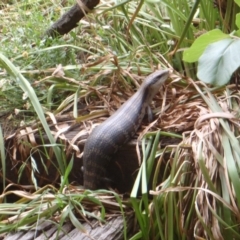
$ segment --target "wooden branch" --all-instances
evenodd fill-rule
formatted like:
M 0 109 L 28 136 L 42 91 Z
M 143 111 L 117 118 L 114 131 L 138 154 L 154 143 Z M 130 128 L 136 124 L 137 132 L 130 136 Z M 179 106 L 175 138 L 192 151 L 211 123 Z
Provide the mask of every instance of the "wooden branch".
M 100 0 L 82 0 L 83 7 L 81 9 L 78 3 L 73 6 L 69 11 L 62 15 L 62 17 L 58 20 L 48 29 L 46 31 L 44 35 L 55 38 L 60 35 L 63 35 L 69 32 L 74 28 L 77 27 L 77 23 L 91 10 L 96 6 L 98 5 Z

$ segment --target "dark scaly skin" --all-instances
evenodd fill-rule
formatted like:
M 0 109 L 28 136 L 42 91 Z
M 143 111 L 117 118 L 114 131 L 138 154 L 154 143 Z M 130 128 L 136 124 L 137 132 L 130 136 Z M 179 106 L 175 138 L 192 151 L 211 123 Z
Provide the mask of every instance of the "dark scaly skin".
M 84 170 L 84 187 L 93 190 L 103 188 L 105 187 L 104 180 L 106 169 L 114 153 L 124 144 L 134 136 L 141 123 L 147 108 L 158 91 L 160 86 L 165 82 L 169 75 L 168 70 L 160 70 L 153 73 L 146 78 L 137 92 L 116 111 L 116 112 L 100 125 L 94 129 L 88 138 L 84 148 L 83 162 Z

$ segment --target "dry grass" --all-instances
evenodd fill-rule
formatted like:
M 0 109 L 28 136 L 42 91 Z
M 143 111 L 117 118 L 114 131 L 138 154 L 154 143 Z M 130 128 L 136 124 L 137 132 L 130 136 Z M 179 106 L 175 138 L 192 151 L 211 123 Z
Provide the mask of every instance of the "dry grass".
M 183 133 L 183 141 L 179 146 L 173 147 L 169 146 L 172 150 L 168 163 L 171 171 L 175 164 L 177 171 L 172 180 L 173 185 L 165 185 L 170 176 L 166 176 L 162 183 L 158 183 L 158 188 L 150 193 L 157 196 L 165 195 L 166 201 L 170 195 L 164 194 L 171 192 L 176 193 L 176 204 L 179 208 L 179 222 L 184 233 L 187 224 L 190 232 L 194 232 L 196 238 L 204 237 L 218 239 L 224 239 L 222 232 L 231 232 L 235 237 L 236 231 L 233 226 L 231 230 L 222 230 L 223 226 L 239 220 L 240 216 L 236 196 L 236 190 L 231 182 L 231 176 L 227 164 L 228 159 L 223 144 L 223 137 L 224 129 L 219 119 L 223 119 L 234 134 L 238 131 L 239 124 L 237 107 L 240 97 L 239 92 L 234 86 L 230 85 L 225 88 L 217 89 L 211 92 L 206 88 L 208 102 L 202 97 L 198 90 L 203 88 L 201 83 L 193 83 L 191 79 L 184 79 L 177 74 L 172 74 L 170 79 L 154 100 L 153 106 L 155 114 L 155 120 L 147 126 L 142 126 L 138 133 L 140 135 L 147 131 L 161 129 L 168 132 Z M 106 119 L 108 113 L 115 110 L 133 94 L 133 89 L 124 81 L 131 78 L 133 85 L 138 86 L 144 78 L 127 71 L 120 71 L 110 72 L 104 70 L 98 74 L 108 83 L 105 87 L 90 86 L 99 76 L 88 76 L 88 81 L 81 82 L 81 93 L 78 100 L 84 106 L 77 114 L 82 116 L 76 119 L 71 112 L 72 105 L 63 104 L 56 113 L 48 113 L 47 121 L 55 138 L 60 138 L 65 145 L 65 153 L 75 152 L 79 158 L 82 154 L 78 149 L 78 144 L 85 141 L 90 129 L 95 125 L 99 124 Z M 14 144 L 11 149 L 13 160 L 17 160 L 16 153 L 20 153 L 22 159 L 27 159 L 36 143 L 35 134 L 39 133 L 39 124 L 34 123 L 26 127 L 19 129 L 5 139 L 14 139 Z M 74 127 L 78 128 L 78 133 L 71 140 L 64 134 Z M 214 112 L 211 108 L 213 99 L 220 106 L 221 111 Z M 194 218 L 189 224 L 189 216 L 187 212 L 191 206 L 195 206 L 191 213 Z M 224 210 L 231 221 L 224 223 L 225 219 L 219 221 L 219 217 L 224 217 Z M 74 79 L 68 79 L 62 76 L 64 80 L 74 83 Z M 40 81 L 34 84 L 43 84 L 48 81 Z M 181 198 L 181 192 L 185 192 Z M 236 163 L 237 171 L 239 165 Z
M 18 29 L 18 19 L 25 24 L 27 17 L 24 10 L 21 19 L 15 4 L 4 11 L 10 11 L 13 7 L 15 19 L 9 26 L 12 30 L 11 34 L 3 27 L 3 33 L 8 41 L 12 39 L 18 48 L 10 44 L 5 47 L 6 52 L 23 70 L 19 70 L 29 81 L 40 97 L 47 96 L 47 100 L 43 104 L 47 122 L 55 139 L 59 139 L 65 161 L 66 173 L 56 187 L 49 185 L 35 191 L 40 183 L 35 180 L 35 173 L 46 179 L 53 175 L 55 180 L 61 175 L 56 168 L 54 174 L 47 171 L 54 154 L 39 120 L 30 122 L 19 108 L 14 116 L 22 120 L 22 126 L 17 129 L 9 127 L 12 116 L 2 115 L 6 125 L 1 124 L 4 131 L 8 155 L 7 168 L 12 174 L 6 178 L 8 183 L 16 183 L 21 176 L 30 186 L 14 185 L 19 191 L 9 190 L 14 184 L 9 184 L 1 196 L 2 201 L 8 194 L 14 194 L 22 198 L 16 205 L 8 205 L 4 212 L 4 204 L 0 204 L 0 210 L 2 217 L 0 224 L 10 230 L 17 228 L 20 218 L 22 226 L 29 226 L 28 217 L 32 217 L 32 224 L 39 217 L 53 217 L 57 221 L 66 213 L 67 206 L 72 206 L 79 213 L 78 217 L 87 221 L 83 212 L 87 209 L 87 215 L 99 219 L 107 212 L 112 217 L 123 206 L 125 214 L 133 212 L 125 206 L 116 194 L 109 200 L 109 192 L 94 193 L 73 187 L 67 181 L 73 163 L 68 157 L 74 152 L 77 157 L 82 157 L 82 151 L 78 146 L 84 143 L 92 128 L 103 121 L 134 93 L 146 75 L 163 65 L 170 68 L 169 64 L 159 52 L 168 52 L 172 50 L 167 40 L 180 39 L 185 20 L 180 7 L 167 9 L 173 11 L 174 26 L 162 20 L 161 9 L 149 4 L 150 12 L 141 12 L 135 25 L 137 32 L 132 31 L 128 37 L 121 33 L 130 26 L 127 15 L 136 10 L 136 2 L 130 1 L 128 12 L 119 10 L 122 5 L 110 12 L 106 11 L 102 20 L 102 26 L 109 25 L 106 29 L 98 27 L 100 23 L 83 22 L 80 32 L 74 32 L 73 37 L 67 36 L 57 42 L 50 42 L 51 47 L 47 47 L 42 43 L 37 42 L 40 32 L 36 32 L 37 47 L 32 49 L 32 39 L 25 46 L 18 43 L 31 39 L 33 25 L 41 21 L 42 13 L 29 15 L 35 17 L 27 29 Z M 148 233 L 151 238 L 173 239 L 239 239 L 240 205 L 239 174 L 240 155 L 239 140 L 239 91 L 235 86 L 231 85 L 210 91 L 206 86 L 174 72 L 164 87 L 155 98 L 152 105 L 155 115 L 154 121 L 149 124 L 144 123 L 137 133 L 141 138 L 145 133 L 161 130 L 173 137 L 175 133 L 182 134 L 183 138 L 182 142 L 176 146 L 171 145 L 157 151 L 157 166 L 151 175 L 162 175 L 156 183 L 157 187 L 149 190 L 154 199 L 149 199 L 149 205 L 140 205 L 141 214 L 149 211 L 150 224 Z M 39 169 L 32 156 L 37 151 L 43 153 L 43 169 Z M 5 70 L 1 70 L 0 75 L 3 80 L 12 83 Z M 27 109 L 28 100 L 20 102 L 19 106 Z M 194 73 L 194 65 L 181 70 Z M 54 102 L 55 93 L 63 96 L 58 102 Z M 14 27 L 22 33 L 13 38 Z M 40 214 L 34 210 L 37 206 L 42 206 Z M 77 134 L 73 136 L 68 134 L 77 128 Z M 165 1 L 169 5 L 178 3 L 178 1 Z M 50 19 L 54 13 L 54 9 L 47 13 Z M 18 96 L 15 91 L 16 99 L 22 99 L 22 91 Z M 20 176 L 23 169 L 27 169 L 27 174 Z M 92 208 L 97 209 L 97 215 L 92 214 Z M 188 46 L 193 39 L 188 42 L 184 42 L 183 46 Z M 181 60 L 181 52 L 177 52 L 176 56 Z M 7 24 L 10 15 L 4 15 Z M 56 59 L 62 64 L 55 67 Z M 179 35 L 173 30 L 179 28 Z M 78 204 L 83 199 L 83 206 Z M 146 19 L 140 18 L 143 13 Z M 20 88 L 13 84 L 14 89 Z M 158 15 L 152 17 L 152 12 Z M 180 71 L 183 66 L 179 63 Z M 212 26 L 206 23 L 206 27 Z M 191 35 L 193 30 L 189 28 Z

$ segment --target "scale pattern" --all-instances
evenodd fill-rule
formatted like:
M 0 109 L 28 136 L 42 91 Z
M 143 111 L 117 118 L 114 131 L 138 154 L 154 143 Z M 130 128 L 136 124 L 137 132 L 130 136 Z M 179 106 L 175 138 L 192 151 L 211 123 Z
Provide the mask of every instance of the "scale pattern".
M 133 137 L 141 124 L 147 109 L 153 98 L 158 91 L 160 86 L 165 82 L 169 75 L 169 70 L 158 70 L 147 77 L 137 92 L 116 111 L 116 112 L 100 125 L 95 128 L 87 139 L 84 149 L 83 159 L 84 173 L 84 187 L 93 190 L 106 187 L 104 181 L 106 169 L 114 154 L 123 145 Z

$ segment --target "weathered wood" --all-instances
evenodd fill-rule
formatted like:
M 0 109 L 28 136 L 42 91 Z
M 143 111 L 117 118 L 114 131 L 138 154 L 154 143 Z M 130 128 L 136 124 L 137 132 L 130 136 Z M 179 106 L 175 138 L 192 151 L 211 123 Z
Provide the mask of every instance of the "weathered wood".
M 60 230 L 56 224 L 52 224 L 52 221 L 45 221 L 39 225 L 35 229 L 27 231 L 21 231 L 14 233 L 10 233 L 5 235 L 1 235 L 0 239 L 5 240 L 66 240 L 87 240 L 91 239 L 106 240 L 104 239 L 113 240 L 120 240 L 124 239 L 124 231 L 123 216 L 118 216 L 109 220 L 104 224 L 99 224 L 99 222 L 95 220 L 91 221 L 91 226 L 87 223 L 82 224 L 86 232 L 82 232 L 74 227 L 70 222 L 65 223 Z M 133 215 L 125 217 L 128 228 L 127 229 L 129 235 L 132 235 L 133 223 L 134 223 L 133 219 Z

